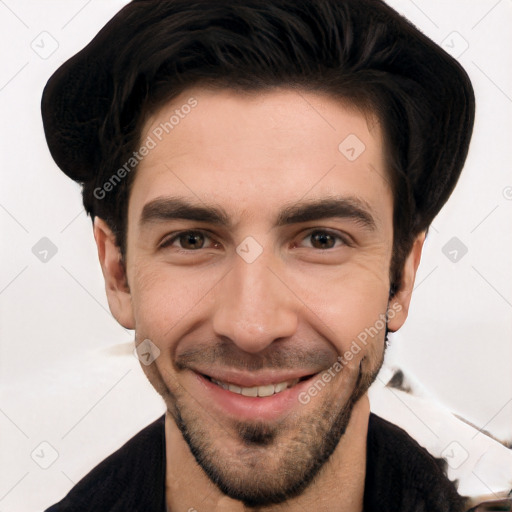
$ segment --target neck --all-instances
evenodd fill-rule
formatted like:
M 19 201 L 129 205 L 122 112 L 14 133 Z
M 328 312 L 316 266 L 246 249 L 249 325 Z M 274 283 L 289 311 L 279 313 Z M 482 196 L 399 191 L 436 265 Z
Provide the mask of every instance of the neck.
M 364 485 L 366 469 L 366 442 L 369 416 L 370 412 L 368 399 L 365 394 L 355 405 L 346 431 L 335 450 L 312 483 L 301 495 L 282 504 L 255 509 L 250 511 L 272 512 L 312 510 L 320 512 L 361 512 L 363 508 Z M 165 420 L 166 452 L 166 501 L 170 512 L 182 511 L 241 512 L 247 510 L 241 502 L 227 497 L 209 479 L 195 460 L 174 421 L 171 415 L 167 412 Z

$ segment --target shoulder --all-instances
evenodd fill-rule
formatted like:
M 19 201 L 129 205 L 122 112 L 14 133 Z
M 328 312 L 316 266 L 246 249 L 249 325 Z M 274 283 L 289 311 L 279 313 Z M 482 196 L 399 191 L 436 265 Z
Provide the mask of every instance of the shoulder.
M 390 511 L 411 510 L 434 512 L 462 512 L 467 501 L 457 493 L 455 486 L 447 477 L 445 471 L 446 462 L 433 457 L 401 428 L 371 413 L 369 423 L 367 449 L 367 471 L 365 497 L 365 506 L 368 502 L 368 510 Z
M 164 422 L 165 416 L 162 416 L 139 432 L 116 451 L 104 460 L 77 483 L 62 501 L 50 507 L 46 512 L 84 512 L 88 511 L 101 512 L 142 511 L 147 509 L 158 511 L 158 507 L 163 507 L 165 478 L 165 441 Z

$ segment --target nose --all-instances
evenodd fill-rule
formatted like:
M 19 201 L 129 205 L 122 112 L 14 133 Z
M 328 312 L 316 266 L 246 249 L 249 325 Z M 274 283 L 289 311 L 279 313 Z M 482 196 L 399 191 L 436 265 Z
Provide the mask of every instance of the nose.
M 262 255 L 254 262 L 248 263 L 236 254 L 232 268 L 216 288 L 213 322 L 213 329 L 218 336 L 227 338 L 242 350 L 251 353 L 256 353 L 263 350 L 276 340 L 292 336 L 296 332 L 298 321 L 297 313 L 298 306 L 293 294 L 277 271 L 270 268 L 268 259 Z

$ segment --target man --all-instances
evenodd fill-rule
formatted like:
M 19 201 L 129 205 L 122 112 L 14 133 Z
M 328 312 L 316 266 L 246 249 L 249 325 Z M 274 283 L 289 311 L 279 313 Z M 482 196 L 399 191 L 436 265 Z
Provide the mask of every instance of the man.
M 452 192 L 465 162 L 474 119 L 474 96 L 467 74 L 456 62 L 384 3 L 377 0 L 209 0 L 135 0 L 119 12 L 84 50 L 64 64 L 50 79 L 43 95 L 42 108 L 46 136 L 54 159 L 66 174 L 83 185 L 84 206 L 91 216 L 111 312 L 123 327 L 134 330 L 144 372 L 165 401 L 168 412 L 87 475 L 61 502 L 47 510 L 141 511 L 220 510 L 460 511 L 467 508 L 438 462 L 403 431 L 370 413 L 367 392 L 381 366 L 388 332 L 397 331 L 405 322 L 426 230 Z

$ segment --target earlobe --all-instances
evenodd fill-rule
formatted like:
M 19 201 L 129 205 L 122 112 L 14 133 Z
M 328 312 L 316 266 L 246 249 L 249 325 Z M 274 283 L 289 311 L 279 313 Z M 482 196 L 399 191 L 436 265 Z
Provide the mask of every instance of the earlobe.
M 99 259 L 105 283 L 105 287 L 110 310 L 118 322 L 124 327 L 128 329 L 135 329 L 135 324 L 133 314 L 130 291 L 127 280 L 125 265 L 122 256 L 121 251 L 116 242 L 115 236 L 104 220 L 95 216 L 94 223 L 94 235 L 97 247 Z
M 390 300 L 388 310 L 388 329 L 391 333 L 397 331 L 404 323 L 407 317 L 416 275 L 421 258 L 422 250 L 426 235 L 426 232 L 422 232 L 416 237 L 411 250 L 405 261 L 402 274 L 402 279 L 400 289 L 395 292 Z

